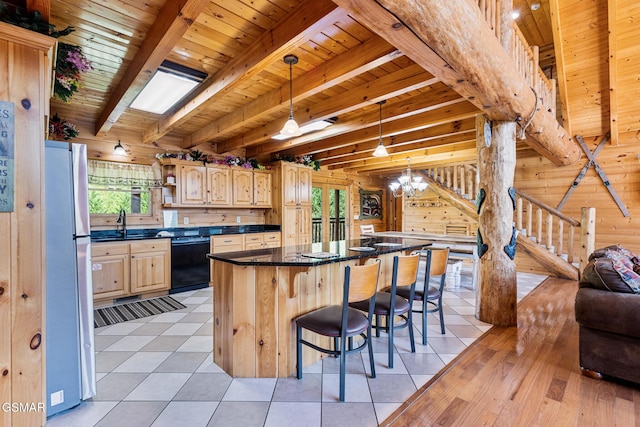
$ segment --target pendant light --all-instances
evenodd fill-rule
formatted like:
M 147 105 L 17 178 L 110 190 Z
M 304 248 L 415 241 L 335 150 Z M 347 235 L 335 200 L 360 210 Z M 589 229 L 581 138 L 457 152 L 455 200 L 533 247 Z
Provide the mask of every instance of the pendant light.
M 380 116 L 379 123 L 379 143 L 372 155 L 375 157 L 383 157 L 388 156 L 388 153 L 382 141 L 382 105 L 386 103 L 386 100 L 381 100 L 383 101 L 378 102 L 380 113 L 379 118 Z
M 284 62 L 289 65 L 290 69 L 290 77 L 289 81 L 290 91 L 290 108 L 289 117 L 287 121 L 282 129 L 280 133 L 287 136 L 298 136 L 302 134 L 299 127 L 293 116 L 293 106 L 292 83 L 292 66 L 298 63 L 298 57 L 292 54 L 284 55 Z
M 117 145 L 114 148 L 113 154 L 116 155 L 122 156 L 126 156 L 127 154 L 127 153 L 125 149 L 121 144 L 120 140 L 119 140 Z

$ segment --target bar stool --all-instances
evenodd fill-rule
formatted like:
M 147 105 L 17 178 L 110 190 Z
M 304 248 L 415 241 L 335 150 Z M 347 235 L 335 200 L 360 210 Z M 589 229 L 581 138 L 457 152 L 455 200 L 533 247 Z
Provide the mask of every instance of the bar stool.
M 380 330 L 385 330 L 388 334 L 388 367 L 393 369 L 394 334 L 394 330 L 409 327 L 411 351 L 415 353 L 415 347 L 412 317 L 410 314 L 411 306 L 406 298 L 396 295 L 397 290 L 402 289 L 407 289 L 412 297 L 416 281 L 419 262 L 419 254 L 404 256 L 394 256 L 392 279 L 391 287 L 387 291 L 381 292 L 377 292 L 375 298 L 375 306 L 373 312 L 376 317 L 376 336 L 380 337 Z M 367 301 L 353 303 L 349 306 L 365 311 L 367 308 Z M 398 325 L 395 324 L 395 317 L 399 317 L 405 321 Z M 379 320 L 382 316 L 386 317 L 385 327 Z
M 302 379 L 302 343 L 318 351 L 340 358 L 340 385 L 339 400 L 344 402 L 345 388 L 346 354 L 351 352 L 360 351 L 367 345 L 368 349 L 371 369 L 371 378 L 376 378 L 371 339 L 373 309 L 375 304 L 380 265 L 379 261 L 374 263 L 360 266 L 346 266 L 343 290 L 343 305 L 334 305 L 321 308 L 295 318 L 296 328 L 297 358 L 297 378 Z M 302 338 L 302 329 L 306 329 L 317 334 L 334 338 L 334 349 L 320 347 Z M 349 307 L 350 303 L 360 302 L 364 300 L 366 314 L 359 310 Z M 353 336 L 361 336 L 364 341 L 353 349 Z M 346 344 L 349 339 L 349 345 L 348 350 Z
M 412 308 L 412 312 L 418 313 L 422 313 L 422 321 L 423 335 L 422 344 L 427 345 L 427 314 L 438 312 L 440 321 L 441 333 L 445 334 L 444 320 L 442 306 L 442 298 L 445 282 L 449 252 L 448 248 L 439 249 L 431 248 L 426 248 L 416 253 L 422 258 L 426 258 L 424 274 L 424 287 L 401 288 L 397 290 L 397 294 L 407 299 Z M 430 279 L 435 276 L 440 276 L 440 283 L 438 287 L 430 286 Z M 413 301 L 422 301 L 421 309 L 413 309 Z

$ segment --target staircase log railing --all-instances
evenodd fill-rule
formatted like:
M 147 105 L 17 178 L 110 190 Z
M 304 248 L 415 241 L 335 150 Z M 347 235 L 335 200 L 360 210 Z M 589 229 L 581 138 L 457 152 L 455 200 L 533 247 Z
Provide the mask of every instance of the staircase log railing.
M 563 214 L 554 208 L 516 189 L 516 207 L 513 219 L 517 230 L 543 247 L 549 252 L 563 258 L 572 265 L 576 260 L 576 233 L 582 233 L 580 221 Z M 474 201 L 480 185 L 477 167 L 472 164 L 457 164 L 459 165 L 441 166 L 422 170 L 425 176 L 433 180 L 467 200 Z M 595 236 L 588 236 L 592 240 Z
M 515 223 L 516 228 L 527 237 L 532 238 L 538 243 L 544 245 L 548 251 L 559 256 L 566 254 L 568 263 L 574 263 L 574 245 L 576 229 L 580 229 L 580 222 L 568 216 L 522 192 L 516 189 L 516 200 Z
M 513 35 L 509 44 L 509 52 L 513 60 L 521 74 L 527 81 L 538 97 L 539 109 L 548 111 L 555 115 L 556 105 L 556 86 L 555 81 L 546 77 L 539 66 L 539 56 L 538 47 L 529 45 L 516 23 L 512 21 Z M 500 39 L 500 32 L 501 20 L 499 6 L 499 0 L 477 0 L 479 11 L 482 17 L 494 33 L 497 39 Z

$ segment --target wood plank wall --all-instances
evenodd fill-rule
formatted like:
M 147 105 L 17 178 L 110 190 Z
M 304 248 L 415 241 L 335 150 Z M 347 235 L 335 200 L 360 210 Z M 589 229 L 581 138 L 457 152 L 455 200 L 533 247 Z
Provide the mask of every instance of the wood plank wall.
M 44 147 L 45 121 L 49 113 L 49 98 L 51 94 L 51 64 L 55 39 L 0 22 L 0 99 L 14 104 L 15 115 L 14 162 L 14 206 L 12 212 L 0 212 L 0 258 L 0 329 L 0 402 L 4 406 L 0 412 L 0 426 L 43 426 L 46 418 L 45 375 L 45 308 L 44 181 Z M 7 410 L 5 404 L 30 404 L 34 410 Z
M 434 192 L 427 189 L 421 198 L 403 198 L 404 207 L 403 224 L 403 231 L 412 232 L 418 232 L 438 234 L 476 235 L 478 226 L 478 222 L 469 218 Z

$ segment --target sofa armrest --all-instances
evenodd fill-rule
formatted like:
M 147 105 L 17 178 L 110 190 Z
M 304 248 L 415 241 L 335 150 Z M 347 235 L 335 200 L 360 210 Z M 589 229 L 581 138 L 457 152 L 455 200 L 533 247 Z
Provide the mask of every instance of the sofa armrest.
M 575 306 L 575 314 L 577 322 L 581 325 L 590 328 L 635 337 L 640 337 L 640 295 L 634 294 L 613 292 L 588 288 L 581 288 L 577 291 Z

